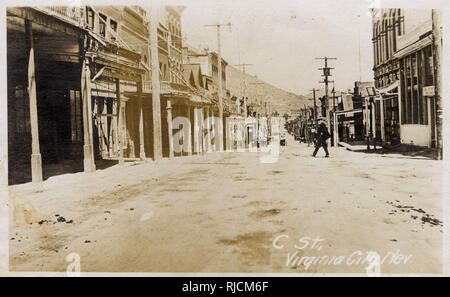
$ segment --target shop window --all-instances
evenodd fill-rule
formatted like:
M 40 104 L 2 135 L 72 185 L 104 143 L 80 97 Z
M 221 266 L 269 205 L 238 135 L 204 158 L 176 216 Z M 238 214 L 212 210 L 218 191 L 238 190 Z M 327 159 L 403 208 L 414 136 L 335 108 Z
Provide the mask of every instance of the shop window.
M 424 98 L 422 88 L 425 81 L 422 75 L 426 72 L 422 67 L 426 67 L 426 63 L 422 63 L 427 60 L 426 55 L 424 55 L 425 59 L 423 62 L 422 57 L 420 52 L 412 54 L 404 59 L 404 63 L 407 63 L 405 68 L 406 73 L 402 75 L 401 79 L 402 95 L 402 122 L 405 124 L 413 124 L 428 125 L 428 113 L 427 98 Z
M 432 86 L 434 82 L 433 83 L 434 78 L 433 67 L 434 67 L 433 62 L 433 57 L 432 52 L 431 45 L 427 47 L 424 50 L 425 78 L 425 86 Z

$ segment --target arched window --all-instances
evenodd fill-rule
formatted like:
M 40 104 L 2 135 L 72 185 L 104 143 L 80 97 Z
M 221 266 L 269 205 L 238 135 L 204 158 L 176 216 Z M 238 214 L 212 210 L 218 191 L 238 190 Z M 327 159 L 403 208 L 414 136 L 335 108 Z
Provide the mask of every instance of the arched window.
M 392 34 L 393 38 L 392 41 L 393 52 L 396 52 L 397 48 L 397 41 L 396 43 L 397 35 L 397 20 L 396 13 L 394 10 L 392 18 Z
M 387 21 L 387 15 L 385 12 L 382 17 L 381 23 L 382 27 L 381 33 L 382 43 L 383 44 L 382 51 L 383 59 L 381 60 L 385 61 L 388 59 L 389 51 L 388 39 Z
M 383 60 L 382 47 L 383 42 L 382 41 L 381 29 L 381 25 L 379 21 L 377 23 L 378 33 L 377 37 L 378 41 L 378 54 L 379 62 L 380 64 Z
M 389 10 L 388 25 L 388 30 L 389 48 L 389 57 L 392 57 L 394 52 L 393 47 L 393 25 L 392 27 L 393 22 L 392 13 L 393 15 L 393 10 Z
M 377 41 L 378 34 L 377 25 L 375 24 L 373 24 L 373 44 L 374 64 L 377 65 L 378 65 L 378 49 L 377 51 L 378 43 L 378 39 Z
M 390 54 L 389 38 L 388 21 L 386 17 L 384 20 L 384 28 L 383 28 L 385 44 L 385 59 L 387 60 L 389 58 Z
M 398 36 L 402 36 L 404 33 L 404 27 L 403 18 L 401 14 L 401 9 L 398 9 L 397 12 L 397 16 L 398 32 Z

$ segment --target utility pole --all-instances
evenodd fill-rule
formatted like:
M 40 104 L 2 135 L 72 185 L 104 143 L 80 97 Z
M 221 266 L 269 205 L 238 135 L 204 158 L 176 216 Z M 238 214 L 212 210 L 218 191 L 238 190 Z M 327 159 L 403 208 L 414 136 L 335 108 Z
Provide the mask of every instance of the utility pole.
M 314 118 L 316 129 L 317 131 L 318 127 L 318 120 L 317 111 L 316 98 L 315 93 L 316 89 L 314 88 L 311 90 L 309 90 L 313 92 L 313 97 L 312 99 L 314 103 Z M 310 98 L 309 100 L 311 100 Z
M 160 98 L 160 89 L 159 68 L 158 45 L 158 37 L 157 33 L 158 21 L 156 7 L 151 7 L 150 10 L 149 35 L 150 33 L 149 43 L 148 48 L 149 46 L 151 57 L 152 88 L 152 104 L 153 126 L 153 146 L 154 160 L 156 161 L 162 158 L 162 142 L 161 121 Z
M 217 57 L 218 63 L 217 67 L 218 71 L 218 86 L 219 108 L 219 145 L 220 151 L 223 151 L 224 146 L 222 145 L 224 144 L 223 137 L 223 109 L 222 86 L 222 66 L 221 47 L 221 43 L 220 30 L 222 26 L 227 26 L 231 29 L 232 24 L 230 23 L 226 23 L 228 24 L 221 24 L 205 25 L 205 27 L 215 27 L 217 28 L 217 32 L 218 54 L 217 52 L 218 58 Z
M 442 127 L 442 81 L 441 61 L 442 39 L 442 25 L 441 20 L 442 16 L 442 12 L 433 8 L 432 13 L 432 22 L 433 42 L 434 62 L 433 60 L 434 68 L 434 77 L 435 93 L 436 133 L 435 137 L 436 139 L 436 147 L 438 151 L 438 159 L 441 160 L 443 159 Z
M 336 124 L 337 124 L 336 117 L 336 108 L 335 99 L 336 99 L 335 95 L 335 91 L 334 80 L 333 82 L 333 87 L 332 91 L 333 97 L 333 146 L 336 147 L 337 145 L 337 136 L 338 130 Z
M 324 78 L 324 80 L 319 82 L 320 83 L 324 83 L 325 85 L 325 101 L 326 117 L 327 123 L 330 127 L 331 126 L 330 119 L 329 105 L 328 94 L 328 83 L 334 81 L 329 81 L 329 76 L 331 76 L 331 70 L 335 68 L 332 68 L 328 67 L 328 60 L 337 60 L 337 58 L 323 57 L 319 57 L 315 59 L 318 60 L 324 60 L 325 65 L 323 68 L 319 68 L 319 70 L 323 70 L 323 74 L 322 75 Z
M 243 78 L 243 87 L 244 105 L 244 110 L 245 118 L 249 117 L 248 116 L 247 111 L 247 103 L 246 90 L 246 86 L 245 77 L 246 73 L 245 72 L 246 66 L 250 66 L 254 64 L 250 64 L 242 63 L 243 64 L 238 64 L 234 66 L 242 66 Z
M 335 89 L 334 82 L 333 80 L 333 85 L 332 94 L 333 98 L 332 96 L 333 102 L 333 112 L 337 111 L 336 110 L 335 99 Z

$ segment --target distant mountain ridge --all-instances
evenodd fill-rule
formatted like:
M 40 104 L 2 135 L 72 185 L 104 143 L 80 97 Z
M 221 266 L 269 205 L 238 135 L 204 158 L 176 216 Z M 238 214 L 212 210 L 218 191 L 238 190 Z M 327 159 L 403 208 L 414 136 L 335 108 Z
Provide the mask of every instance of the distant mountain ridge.
M 256 97 L 259 103 L 261 99 L 265 102 L 271 102 L 272 108 L 276 110 L 280 113 L 291 112 L 307 105 L 312 106 L 312 100 L 308 100 L 308 98 L 304 96 L 295 94 L 272 85 L 260 79 L 256 76 L 245 73 L 245 95 L 248 99 L 249 103 L 255 103 Z M 242 71 L 232 66 L 228 65 L 226 68 L 226 80 L 227 88 L 231 93 L 231 95 L 240 98 L 244 97 L 244 80 Z

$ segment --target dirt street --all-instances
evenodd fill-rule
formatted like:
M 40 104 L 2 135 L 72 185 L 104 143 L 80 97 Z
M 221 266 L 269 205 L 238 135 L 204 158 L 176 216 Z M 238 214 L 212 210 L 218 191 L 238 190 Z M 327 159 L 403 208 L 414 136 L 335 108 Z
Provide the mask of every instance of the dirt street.
M 441 181 L 442 163 L 438 161 L 408 158 L 395 155 L 379 155 L 350 152 L 342 148 L 331 149 L 331 158 L 311 158 L 312 147 L 296 143 L 288 136 L 286 147 L 282 147 L 279 161 L 272 164 L 260 163 L 258 153 L 217 153 L 137 164 L 128 164 L 124 167 L 115 166 L 92 174 L 79 173 L 51 178 L 40 185 L 28 184 L 10 187 L 10 271 L 66 271 L 68 253 L 79 253 L 82 272 L 199 272 L 354 273 L 365 273 L 368 263 L 363 261 L 370 251 L 376 252 L 382 261 L 381 273 L 442 273 L 442 238 Z

